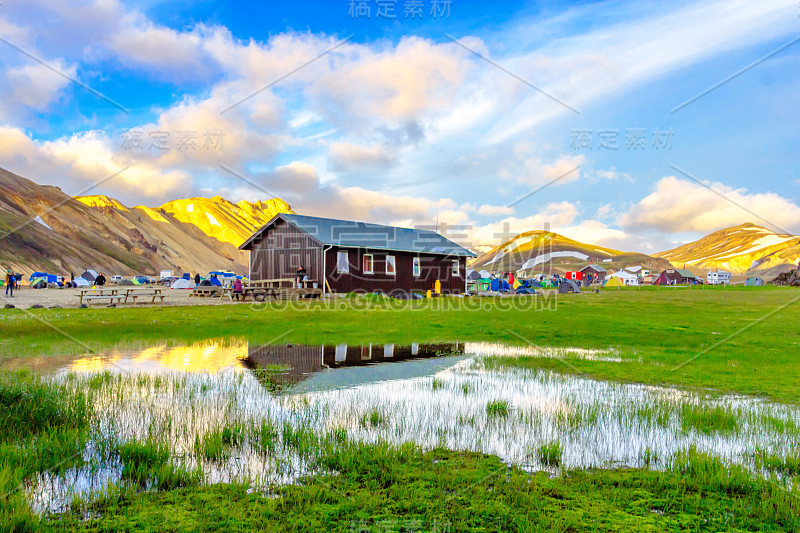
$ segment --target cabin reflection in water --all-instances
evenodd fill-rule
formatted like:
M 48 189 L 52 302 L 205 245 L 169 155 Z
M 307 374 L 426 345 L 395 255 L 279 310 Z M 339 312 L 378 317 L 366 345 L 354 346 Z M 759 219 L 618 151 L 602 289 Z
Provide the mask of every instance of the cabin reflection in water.
M 241 360 L 242 364 L 253 371 L 259 379 L 269 390 L 278 391 L 307 379 L 318 372 L 347 367 L 362 367 L 379 363 L 387 363 L 436 358 L 440 357 L 464 355 L 464 343 L 414 344 L 407 345 L 383 344 L 370 344 L 355 346 L 343 344 L 335 346 L 311 345 L 274 345 L 252 346 L 248 347 L 248 356 Z

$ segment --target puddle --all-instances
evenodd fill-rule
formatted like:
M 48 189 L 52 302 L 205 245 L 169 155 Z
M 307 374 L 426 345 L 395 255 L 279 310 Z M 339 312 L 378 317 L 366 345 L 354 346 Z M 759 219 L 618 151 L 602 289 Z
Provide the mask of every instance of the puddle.
M 432 345 L 251 346 L 246 343 L 221 345 L 210 343 L 187 347 L 155 347 L 142 350 L 116 351 L 100 356 L 7 360 L 3 366 L 30 365 L 81 391 L 98 372 L 108 372 L 107 379 L 93 381 L 93 440 L 84 451 L 85 466 L 57 474 L 42 474 L 27 486 L 28 497 L 37 512 L 62 512 L 76 496 L 85 496 L 120 483 L 122 464 L 104 451 L 121 443 L 155 436 L 171 448 L 171 462 L 190 468 L 201 466 L 203 483 L 246 481 L 256 490 L 265 491 L 313 472 L 296 448 L 286 444 L 285 428 L 320 433 L 339 431 L 362 441 L 415 442 L 424 446 L 495 454 L 507 462 L 530 470 L 554 470 L 539 461 L 538 447 L 558 441 L 563 449 L 562 467 L 644 466 L 667 467 L 677 452 L 695 446 L 698 450 L 756 470 L 753 455 L 759 450 L 788 455 L 800 445 L 800 413 L 796 407 L 743 397 L 710 398 L 677 389 L 599 381 L 545 371 L 517 369 L 490 372 L 482 365 L 483 356 L 573 357 L 622 363 L 614 352 L 577 349 L 520 348 L 488 343 L 443 343 Z M 213 461 L 198 458 L 195 441 L 227 426 L 257 427 L 264 422 L 277 429 L 276 446 L 266 452 L 249 432 L 225 456 Z M 731 419 L 731 427 L 713 425 L 715 416 Z M 499 413 L 486 407 L 498 402 L 505 406 Z

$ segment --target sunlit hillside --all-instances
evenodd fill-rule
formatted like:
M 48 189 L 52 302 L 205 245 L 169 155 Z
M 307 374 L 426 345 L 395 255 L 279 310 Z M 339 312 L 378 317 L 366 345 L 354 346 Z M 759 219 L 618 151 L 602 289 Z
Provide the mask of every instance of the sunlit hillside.
M 696 241 L 656 255 L 679 265 L 683 264 L 705 270 L 720 269 L 736 274 L 753 274 L 774 275 L 794 267 L 800 259 L 800 236 L 788 234 L 778 234 L 766 228 L 750 223 L 740 225 L 717 231 Z

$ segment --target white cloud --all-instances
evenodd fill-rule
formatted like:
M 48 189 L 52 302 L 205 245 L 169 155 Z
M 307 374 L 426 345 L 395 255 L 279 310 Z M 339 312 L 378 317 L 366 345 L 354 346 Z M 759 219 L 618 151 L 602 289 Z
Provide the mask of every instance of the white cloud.
M 387 149 L 381 146 L 363 146 L 354 144 L 347 142 L 336 142 L 331 145 L 329 154 L 328 163 L 330 169 L 336 172 L 345 173 L 352 171 L 367 170 L 374 170 L 388 167 L 391 163 L 393 158 L 392 154 L 388 153 Z
M 800 207 L 774 193 L 748 193 L 745 188 L 735 189 L 718 182 L 709 184 L 719 195 L 696 183 L 668 175 L 657 182 L 655 191 L 634 205 L 629 211 L 618 218 L 618 223 L 629 230 L 654 229 L 668 233 L 685 232 L 709 232 L 747 222 L 751 222 L 777 230 L 782 227 L 789 231 L 800 231 Z

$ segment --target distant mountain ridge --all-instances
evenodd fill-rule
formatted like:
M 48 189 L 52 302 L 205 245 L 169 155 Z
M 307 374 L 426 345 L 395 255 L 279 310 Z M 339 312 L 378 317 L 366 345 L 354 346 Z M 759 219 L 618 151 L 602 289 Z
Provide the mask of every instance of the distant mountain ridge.
M 85 268 L 93 268 L 111 274 L 155 273 L 162 269 L 204 272 L 222 268 L 247 273 L 248 256 L 236 248 L 254 231 L 280 212 L 292 212 L 291 207 L 279 198 L 263 201 L 233 203 L 221 197 L 175 200 L 155 208 L 143 206 L 128 207 L 115 199 L 101 195 L 72 198 L 57 187 L 40 185 L 0 168 L 0 237 L 5 237 L 0 248 L 0 265 L 24 273 L 41 270 L 57 274 L 81 273 Z
M 606 269 L 615 270 L 631 266 L 641 266 L 659 271 L 671 267 L 668 261 L 639 253 L 630 253 L 580 242 L 552 232 L 535 230 L 522 233 L 480 255 L 470 264 L 470 268 L 478 270 L 486 269 L 493 272 L 520 271 L 530 274 L 550 272 L 560 274 L 572 270 L 578 270 L 591 263 L 596 264 Z
M 698 240 L 654 255 L 679 265 L 683 264 L 702 270 L 721 269 L 739 275 L 757 275 L 772 277 L 795 268 L 800 258 L 800 236 L 788 234 L 778 234 L 766 228 L 750 223 L 740 225 L 716 231 Z

